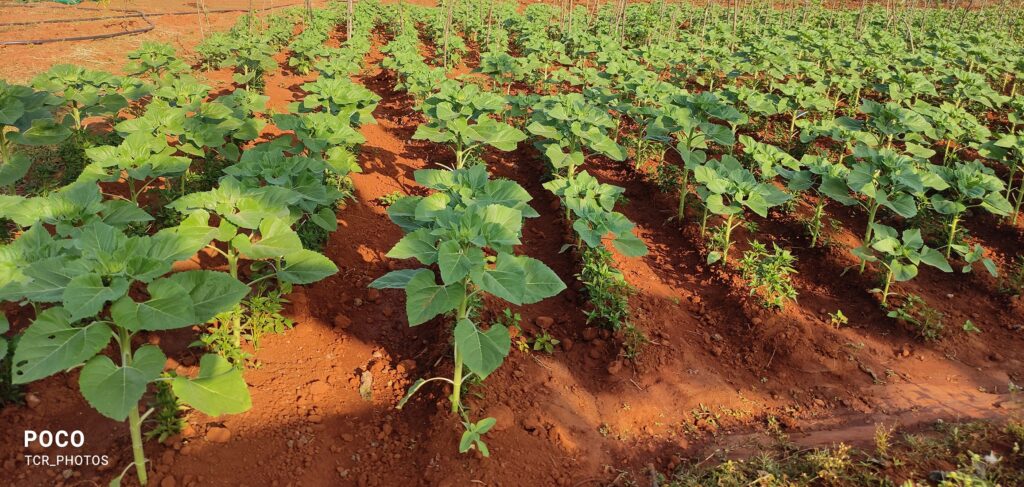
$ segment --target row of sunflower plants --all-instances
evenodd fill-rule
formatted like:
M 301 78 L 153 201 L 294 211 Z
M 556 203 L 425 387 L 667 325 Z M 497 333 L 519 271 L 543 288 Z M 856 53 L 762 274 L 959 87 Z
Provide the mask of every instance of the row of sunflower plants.
M 117 484 L 133 466 L 141 485 L 148 480 L 143 444 L 143 424 L 155 411 L 140 409 L 148 389 L 170 390 L 179 402 L 211 416 L 244 412 L 251 407 L 240 356 L 213 347 L 199 359 L 198 374 L 191 378 L 164 371 L 166 356 L 158 345 L 146 344 L 139 336 L 200 325 L 225 331 L 240 349 L 250 300 L 269 287 L 286 294 L 293 285 L 314 283 L 338 271 L 330 259 L 304 245 L 299 229 L 308 222 L 328 232 L 336 230 L 335 204 L 346 195 L 334 182 L 357 169 L 354 152 L 362 140 L 352 125 L 366 123 L 376 101 L 373 97 L 352 103 L 328 95 L 272 120 L 280 127 L 295 133 L 252 145 L 266 124 L 266 97 L 241 88 L 222 96 L 212 96 L 210 87 L 188 74 L 169 46 L 149 43 L 129 55 L 133 80 L 61 65 L 36 79 L 33 87 L 1 84 L 3 169 L 9 171 L 6 194 L 0 195 L 0 216 L 10 222 L 12 239 L 0 247 L 0 300 L 28 308 L 28 326 L 16 326 L 15 339 L 3 339 L 0 357 L 10 356 L 12 383 L 22 385 L 77 368 L 80 393 L 101 415 L 127 423 L 134 461 L 113 480 Z M 78 138 L 88 161 L 69 185 L 39 195 L 21 192 L 23 174 L 35 164 L 30 148 L 50 146 Z M 190 270 L 174 264 L 191 259 L 201 251 L 220 256 L 225 265 Z M 91 126 L 100 117 L 109 120 L 112 131 L 101 138 Z M 286 37 L 267 32 L 265 37 L 280 46 Z M 11 328 L 4 317 L 3 332 Z M 205 181 L 195 185 L 193 175 Z

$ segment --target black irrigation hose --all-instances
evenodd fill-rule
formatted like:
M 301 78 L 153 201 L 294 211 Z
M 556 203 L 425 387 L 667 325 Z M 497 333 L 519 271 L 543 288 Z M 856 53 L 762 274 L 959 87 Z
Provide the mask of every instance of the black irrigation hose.
M 0 46 L 21 45 L 35 45 L 62 42 L 89 40 L 97 40 L 129 35 L 139 34 L 151 31 L 156 27 L 148 17 L 228 13 L 248 13 L 249 9 L 221 9 L 202 11 L 189 11 L 150 13 L 146 13 L 139 10 L 119 9 L 102 9 L 90 7 L 78 7 L 79 10 L 124 12 L 128 14 L 84 18 L 66 19 L 51 19 L 35 21 L 0 23 L 0 27 L 20 26 L 42 24 L 71 23 L 115 19 L 140 18 L 148 24 L 148 26 L 137 29 L 112 33 L 82 36 L 78 36 L 59 38 L 0 41 Z M 0 7 L 14 7 L 18 8 L 33 7 L 51 7 L 50 5 L 34 4 L 20 4 L 0 3 Z M 260 12 L 301 5 L 297 3 L 254 9 L 253 12 Z

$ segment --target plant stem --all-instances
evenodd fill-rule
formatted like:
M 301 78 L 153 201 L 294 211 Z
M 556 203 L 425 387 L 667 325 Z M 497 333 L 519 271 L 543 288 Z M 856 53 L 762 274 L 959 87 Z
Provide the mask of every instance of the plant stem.
M 884 287 L 882 297 L 882 301 L 881 303 L 883 306 L 887 304 L 887 299 L 892 281 L 893 275 L 893 271 L 891 267 L 889 267 L 886 276 L 885 286 Z
M 1016 200 L 1014 206 L 1014 210 L 1011 222 L 1012 224 L 1016 224 L 1017 219 L 1020 209 L 1022 201 L 1024 201 L 1024 179 L 1018 186 L 1018 190 Z
M 688 187 L 689 171 L 684 168 L 679 191 L 679 200 L 677 216 L 678 221 L 682 222 L 685 217 L 685 205 L 688 192 Z
M 959 219 L 959 214 L 954 214 L 951 220 L 945 255 L 947 259 L 950 257 L 951 253 L 952 246 L 954 241 L 957 227 Z
M 461 386 L 463 378 L 463 358 L 456 341 L 454 345 L 454 363 L 453 390 L 451 399 L 452 407 L 452 413 L 458 413 L 461 402 Z M 469 292 L 467 288 L 458 308 L 456 319 L 456 324 L 466 318 L 468 313 Z M 468 284 L 468 279 L 463 281 L 464 289 Z
M 705 207 L 702 214 L 701 226 L 700 233 L 702 237 L 705 236 L 706 232 L 706 225 L 708 214 L 708 210 L 706 206 Z
M 873 225 L 879 204 L 875 200 L 871 200 L 868 216 L 867 227 L 865 232 L 865 236 L 863 241 L 865 245 L 869 245 L 873 232 L 872 224 Z M 860 270 L 861 274 L 865 270 L 866 264 L 866 260 L 862 260 Z
M 724 237 L 722 262 L 724 266 L 728 261 L 729 251 L 731 244 L 731 232 L 734 228 L 733 223 L 735 216 L 730 214 L 726 222 L 726 227 Z
M 136 404 L 129 411 L 128 420 L 134 463 L 139 480 L 141 485 L 146 485 L 148 481 L 146 469 L 146 461 L 143 446 L 141 432 L 141 418 Z M 126 329 L 118 327 L 122 367 L 129 367 L 132 361 L 131 344 L 131 337 L 129 333 Z

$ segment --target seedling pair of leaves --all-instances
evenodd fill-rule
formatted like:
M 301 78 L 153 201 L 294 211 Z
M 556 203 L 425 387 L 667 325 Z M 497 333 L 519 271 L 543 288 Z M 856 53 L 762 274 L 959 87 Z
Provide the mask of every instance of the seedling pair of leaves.
M 406 296 L 406 311 L 410 326 L 417 326 L 437 316 L 454 311 L 454 354 L 455 366 L 453 379 L 439 377 L 417 380 L 398 406 L 403 406 L 413 394 L 430 381 L 448 382 L 453 386 L 452 413 L 461 412 L 461 386 L 472 375 L 484 379 L 501 365 L 511 346 L 508 328 L 497 323 L 484 331 L 473 322 L 470 307 L 476 295 L 487 294 L 517 305 L 534 303 L 559 293 L 566 287 L 555 273 L 539 260 L 514 254 L 514 246 L 521 244 L 523 219 L 539 216 L 528 204 L 532 197 L 513 180 L 490 180 L 484 165 L 452 171 L 420 170 L 413 175 L 418 183 L 436 192 L 428 196 L 410 196 L 402 198 L 388 208 L 389 217 L 407 233 L 388 253 L 388 257 L 400 259 L 414 258 L 425 266 L 437 265 L 437 271 L 427 268 L 396 270 L 378 278 L 369 286 L 381 289 L 404 289 Z
M 505 123 L 494 120 L 491 116 L 505 108 L 507 102 L 504 96 L 482 91 L 478 85 L 461 83 L 449 80 L 441 84 L 440 89 L 424 101 L 421 109 L 428 118 L 427 122 L 418 126 L 412 138 L 418 140 L 429 140 L 436 143 L 451 144 L 456 156 L 454 168 L 458 169 L 464 167 L 468 157 L 475 152 L 486 145 L 506 152 L 514 150 L 520 142 L 526 139 L 526 135 L 521 131 Z

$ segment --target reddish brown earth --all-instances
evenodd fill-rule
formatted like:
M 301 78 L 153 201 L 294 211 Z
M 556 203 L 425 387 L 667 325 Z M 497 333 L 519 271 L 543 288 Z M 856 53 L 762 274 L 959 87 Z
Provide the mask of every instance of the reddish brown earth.
M 338 215 L 339 227 L 324 251 L 339 266 L 339 274 L 290 295 L 294 330 L 266 338 L 256 355 L 260 366 L 246 372 L 254 407 L 247 413 L 215 419 L 191 412 L 188 431 L 164 444 L 148 442 L 147 454 L 154 467 L 153 485 L 587 485 L 646 479 L 650 464 L 665 471 L 681 458 L 705 457 L 714 449 L 732 449 L 757 437 L 770 417 L 776 417 L 795 441 L 806 446 L 868 441 L 879 423 L 912 427 L 937 419 L 1002 418 L 1014 411 L 1007 385 L 1024 381 L 1024 307 L 1019 300 L 999 293 L 996 280 L 982 274 L 945 274 L 929 270 L 896 291 L 917 293 L 946 315 L 947 338 L 928 344 L 879 310 L 872 273 L 842 272 L 855 263 L 845 248 L 855 243 L 865 215 L 835 207 L 830 214 L 845 225 L 832 248 L 811 250 L 795 217 L 776 214 L 761 221 L 758 237 L 791 248 L 797 256 L 799 302 L 778 313 L 765 312 L 750 299 L 735 270 L 706 267 L 695 217 L 684 227 L 664 222 L 676 204 L 625 164 L 598 161 L 593 169 L 602 180 L 624 186 L 629 200 L 622 207 L 652 251 L 644 258 L 616 260 L 636 292 L 630 301 L 635 323 L 652 341 L 634 362 L 620 358 L 620 339 L 587 326 L 574 276 L 578 262 L 571 252 L 559 253 L 566 230 L 555 200 L 541 188 L 542 161 L 528 144 L 513 152 L 484 155 L 494 175 L 515 179 L 528 189 L 541 216 L 528 222 L 520 251 L 545 261 L 571 286 L 562 295 L 519 309 L 527 335 L 539 331 L 538 322 L 563 343 L 553 354 L 513 352 L 501 369 L 466 394 L 474 417 L 495 416 L 499 424 L 487 438 L 492 458 L 456 453 L 461 426 L 448 412 L 447 392 L 428 386 L 401 411 L 393 407 L 417 377 L 451 374 L 450 330 L 439 319 L 412 329 L 406 324 L 401 292 L 368 290 L 366 284 L 391 269 L 411 265 L 382 256 L 402 236 L 375 199 L 393 192 L 417 193 L 412 171 L 454 159 L 447 149 L 410 139 L 420 119 L 406 94 L 394 91 L 394 75 L 380 69 L 379 38 L 358 80 L 382 97 L 359 158 L 365 172 L 353 176 L 356 195 Z M 131 460 L 126 427 L 95 414 L 78 393 L 75 371 L 28 385 L 29 406 L 10 406 L 0 411 L 0 477 L 5 485 L 103 485 Z M 111 467 L 62 469 L 24 466 L 21 436 L 24 429 L 83 430 L 87 446 L 60 452 L 111 455 Z M 978 216 L 967 224 L 1004 268 L 1021 246 L 1021 230 Z M 197 357 L 186 348 L 195 330 L 139 338 L 160 341 L 180 373 L 193 372 Z M 267 90 L 277 111 L 300 94 L 298 87 L 311 78 L 280 71 L 267 78 Z M 56 46 L 0 52 L 19 67 L 17 81 L 45 68 Z M 826 313 L 841 309 L 850 318 L 849 326 L 832 329 Z M 360 376 L 373 375 L 370 399 L 359 394 Z M 959 326 L 969 317 L 984 333 L 967 335 Z M 211 83 L 225 88 L 228 73 L 211 72 Z M 124 48 L 112 44 L 105 56 L 121 58 Z M 488 317 L 502 311 L 499 303 L 488 303 Z M 99 49 L 93 45 L 66 45 L 63 49 Z M 735 239 L 741 249 L 748 236 L 742 232 Z

